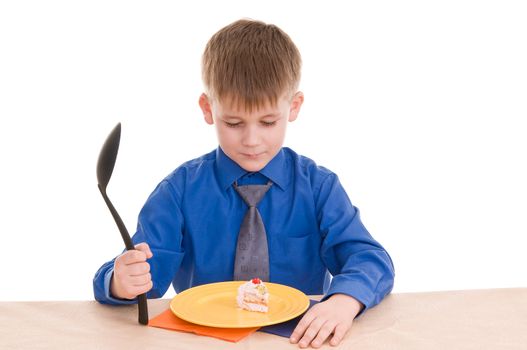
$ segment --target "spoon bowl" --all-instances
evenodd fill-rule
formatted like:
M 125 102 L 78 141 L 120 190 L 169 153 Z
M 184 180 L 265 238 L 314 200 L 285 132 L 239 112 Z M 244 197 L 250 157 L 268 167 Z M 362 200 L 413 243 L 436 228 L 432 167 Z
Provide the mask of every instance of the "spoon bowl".
M 106 191 L 106 188 L 112 175 L 118 152 L 120 142 L 121 130 L 121 123 L 118 123 L 111 132 L 108 136 L 99 154 L 97 165 L 97 178 L 99 186 Z

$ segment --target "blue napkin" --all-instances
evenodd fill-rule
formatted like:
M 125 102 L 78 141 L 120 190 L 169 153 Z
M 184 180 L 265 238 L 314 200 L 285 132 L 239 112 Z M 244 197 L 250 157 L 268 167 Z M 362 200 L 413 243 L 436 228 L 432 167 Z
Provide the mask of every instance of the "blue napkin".
M 264 332 L 280 336 L 289 338 L 293 332 L 299 322 L 305 313 L 291 320 L 281 323 L 260 328 L 258 331 Z M 306 312 L 314 305 L 318 303 L 318 301 L 310 300 L 310 304 Z

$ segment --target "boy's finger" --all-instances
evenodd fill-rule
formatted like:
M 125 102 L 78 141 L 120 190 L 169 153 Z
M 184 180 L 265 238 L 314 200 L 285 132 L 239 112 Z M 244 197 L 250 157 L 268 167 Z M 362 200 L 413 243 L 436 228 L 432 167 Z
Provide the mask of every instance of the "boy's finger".
M 146 274 L 150 272 L 150 264 L 147 262 L 139 262 L 141 263 L 136 263 L 128 265 L 128 268 L 127 273 L 132 276 L 138 276 Z
M 313 321 L 305 332 L 303 337 L 301 338 L 299 342 L 299 346 L 302 348 L 306 348 L 311 342 L 315 337 L 326 321 L 324 319 L 318 318 Z
M 128 265 L 137 263 L 144 262 L 148 259 L 145 253 L 141 251 L 137 250 L 130 250 L 121 255 L 120 259 L 119 259 L 122 264 Z
M 303 335 L 305 331 L 309 326 L 315 317 L 309 311 L 300 321 L 296 327 L 295 328 L 290 338 L 290 342 L 292 343 L 296 343 L 300 340 Z
M 151 258 L 153 255 L 150 248 L 148 244 L 144 242 L 143 242 L 136 245 L 135 244 L 135 249 L 144 252 L 146 255 L 147 259 Z
M 322 327 L 315 338 L 311 343 L 311 345 L 315 348 L 319 348 L 334 330 L 336 325 L 334 322 L 329 322 L 328 320 Z
M 152 280 L 146 284 L 141 286 L 135 286 L 131 288 L 131 291 L 134 296 L 138 296 L 139 295 L 147 292 L 151 290 L 153 286 Z
M 136 287 L 141 287 L 147 284 L 151 281 L 151 277 L 150 273 L 147 274 L 139 276 L 131 276 L 130 281 L 131 284 Z
M 338 346 L 349 328 L 345 325 L 345 324 L 341 323 L 336 326 L 333 337 L 330 341 L 330 345 L 333 346 Z

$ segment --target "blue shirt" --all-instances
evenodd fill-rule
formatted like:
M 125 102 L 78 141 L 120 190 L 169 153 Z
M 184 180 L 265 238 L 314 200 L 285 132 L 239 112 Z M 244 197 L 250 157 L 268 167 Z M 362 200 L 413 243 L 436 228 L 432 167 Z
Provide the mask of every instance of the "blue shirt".
M 336 292 L 352 296 L 369 308 L 377 304 L 393 287 L 394 271 L 391 259 L 381 245 L 371 237 L 361 221 L 358 208 L 353 206 L 335 174 L 311 160 L 297 154 L 289 148 L 284 148 L 259 172 L 249 173 L 234 162 L 218 147 L 215 151 L 181 165 L 160 183 L 147 200 L 139 215 L 137 231 L 132 239 L 134 243 L 148 242 L 153 254 L 150 262 L 153 287 L 147 294 L 148 299 L 162 297 L 172 282 L 176 292 L 207 283 L 232 280 L 238 232 L 247 207 L 232 185 L 237 180 L 239 185 L 252 184 L 265 184 L 269 179 L 274 183 L 258 205 L 266 230 L 269 251 L 270 281 L 291 286 L 311 295 L 325 294 L 324 300 Z M 120 304 L 133 302 L 113 298 L 109 292 L 109 284 L 113 271 L 113 260 L 103 264 L 94 277 L 95 299 L 103 303 Z

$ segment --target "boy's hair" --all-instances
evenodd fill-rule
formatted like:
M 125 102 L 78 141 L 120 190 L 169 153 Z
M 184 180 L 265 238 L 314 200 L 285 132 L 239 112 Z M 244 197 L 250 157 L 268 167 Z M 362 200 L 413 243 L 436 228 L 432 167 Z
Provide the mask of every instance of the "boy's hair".
M 258 21 L 242 19 L 226 26 L 213 35 L 207 44 L 202 57 L 202 76 L 207 94 L 214 99 L 228 103 L 232 103 L 249 111 L 260 107 L 267 102 L 274 106 L 280 97 L 285 93 L 289 94 L 290 99 L 298 87 L 301 73 L 301 57 L 297 48 L 288 35 L 276 26 Z

